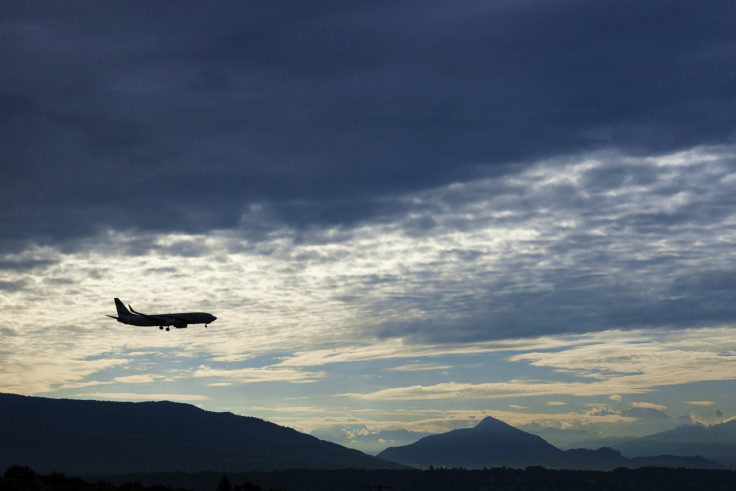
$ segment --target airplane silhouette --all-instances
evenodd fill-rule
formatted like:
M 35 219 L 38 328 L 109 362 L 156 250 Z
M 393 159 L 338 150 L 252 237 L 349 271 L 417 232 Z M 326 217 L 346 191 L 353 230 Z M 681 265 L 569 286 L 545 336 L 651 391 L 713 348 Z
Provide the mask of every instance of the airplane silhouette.
M 161 329 L 170 330 L 169 326 L 173 326 L 177 328 L 185 328 L 190 324 L 205 324 L 205 328 L 210 323 L 218 319 L 211 314 L 203 312 L 197 312 L 149 315 L 137 312 L 130 306 L 130 310 L 128 310 L 118 297 L 114 299 L 117 310 L 118 316 L 107 315 L 107 316 L 125 324 L 140 326 L 157 326 Z

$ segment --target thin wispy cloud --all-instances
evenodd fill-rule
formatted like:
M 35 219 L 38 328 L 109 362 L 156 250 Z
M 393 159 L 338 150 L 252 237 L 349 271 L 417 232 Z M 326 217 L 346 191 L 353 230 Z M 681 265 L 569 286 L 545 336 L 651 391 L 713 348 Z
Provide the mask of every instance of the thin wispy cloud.
M 264 368 L 249 368 L 229 370 L 225 369 L 215 369 L 205 366 L 200 366 L 190 376 L 197 378 L 208 378 L 220 380 L 230 380 L 241 383 L 277 382 L 281 381 L 295 383 L 308 383 L 325 376 L 325 372 L 306 372 L 297 370 Z
M 499 383 L 469 384 L 465 383 L 444 383 L 431 386 L 415 386 L 385 389 L 366 394 L 349 393 L 340 395 L 357 399 L 380 400 L 420 400 L 443 399 L 482 399 L 520 397 L 566 395 L 571 396 L 591 396 L 604 395 L 614 390 L 630 394 L 639 394 L 648 392 L 652 389 L 633 387 L 623 387 L 617 380 L 609 383 L 574 383 L 529 381 L 513 379 L 507 382 Z
M 437 370 L 442 370 L 452 368 L 452 365 L 443 365 L 428 363 L 416 363 L 412 364 L 408 364 L 395 367 L 388 370 L 397 371 L 414 371 Z

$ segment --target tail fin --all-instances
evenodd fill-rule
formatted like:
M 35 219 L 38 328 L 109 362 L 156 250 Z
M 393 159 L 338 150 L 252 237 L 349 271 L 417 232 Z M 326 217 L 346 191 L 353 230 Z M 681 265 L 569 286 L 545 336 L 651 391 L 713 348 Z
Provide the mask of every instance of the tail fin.
M 114 299 L 117 310 L 118 316 L 123 316 L 127 315 L 128 316 L 132 315 L 131 313 L 120 300 L 119 298 Z

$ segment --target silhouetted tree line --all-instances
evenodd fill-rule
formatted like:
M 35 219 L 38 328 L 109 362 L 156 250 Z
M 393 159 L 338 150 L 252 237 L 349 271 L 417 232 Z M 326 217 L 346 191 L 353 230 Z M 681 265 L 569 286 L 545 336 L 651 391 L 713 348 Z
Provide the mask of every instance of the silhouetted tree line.
M 79 477 L 69 477 L 62 473 L 55 472 L 48 474 L 38 474 L 28 466 L 15 465 L 8 468 L 0 480 L 0 491 L 192 491 L 186 488 L 174 488 L 161 484 L 156 484 L 149 486 L 144 486 L 140 481 L 128 482 L 116 485 L 105 482 L 90 483 Z M 224 475 L 216 491 L 266 491 L 261 487 L 250 482 L 242 484 L 232 485 L 228 477 Z M 268 491 L 280 491 L 270 489 Z
M 226 491 L 254 491 L 295 490 L 304 491 L 380 489 L 395 491 L 420 490 L 424 491 L 443 490 L 479 489 L 513 491 L 531 490 L 538 491 L 585 491 L 640 490 L 657 491 L 736 490 L 736 471 L 728 470 L 679 469 L 665 468 L 618 469 L 613 471 L 588 471 L 552 470 L 539 467 L 529 467 L 525 469 L 501 468 L 477 470 L 433 468 L 429 470 L 307 470 L 301 469 L 267 472 L 249 472 L 225 475 L 212 473 L 164 473 L 154 474 L 159 482 L 187 482 L 186 487 L 170 487 L 164 484 L 144 485 L 139 480 L 112 485 L 108 482 L 89 483 L 79 477 L 68 477 L 57 472 L 46 475 L 36 474 L 30 467 L 14 466 L 8 469 L 0 480 L 0 491 L 167 491 L 171 490 Z M 140 474 L 140 479 L 151 481 L 146 474 Z M 243 482 L 244 478 L 249 480 L 242 484 L 232 484 L 233 480 Z
M 263 488 L 250 482 L 250 481 L 243 484 L 233 486 L 227 476 L 223 476 L 217 488 L 217 491 L 263 491 Z M 269 491 L 281 491 L 272 489 L 274 488 L 269 488 Z
M 174 489 L 163 485 L 144 486 L 139 482 L 127 482 L 119 485 L 115 485 L 104 482 L 90 483 L 78 477 L 69 477 L 62 473 L 55 472 L 48 474 L 38 474 L 28 466 L 16 466 L 8 467 L 0 481 L 0 490 L 5 491 L 104 491 L 174 491 Z
M 336 470 L 332 471 L 294 470 L 263 473 L 260 477 L 250 473 L 248 477 L 254 482 L 277 485 L 288 491 L 358 490 L 381 489 L 388 491 L 448 491 L 485 489 L 491 491 L 594 491 L 630 490 L 669 491 L 736 490 L 736 472 L 728 470 L 679 469 L 665 468 L 618 469 L 613 471 L 590 471 L 552 470 L 539 467 L 529 467 L 525 469 L 499 468 L 479 470 L 467 470 L 462 468 L 422 470 Z

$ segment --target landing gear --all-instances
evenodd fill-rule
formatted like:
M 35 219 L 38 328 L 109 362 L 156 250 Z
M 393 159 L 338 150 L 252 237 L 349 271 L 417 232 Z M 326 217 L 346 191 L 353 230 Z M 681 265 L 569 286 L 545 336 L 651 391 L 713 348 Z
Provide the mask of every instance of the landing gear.
M 163 330 L 163 326 L 159 326 L 159 329 L 162 330 Z
M 167 326 L 165 330 L 168 331 L 171 329 L 168 327 Z

